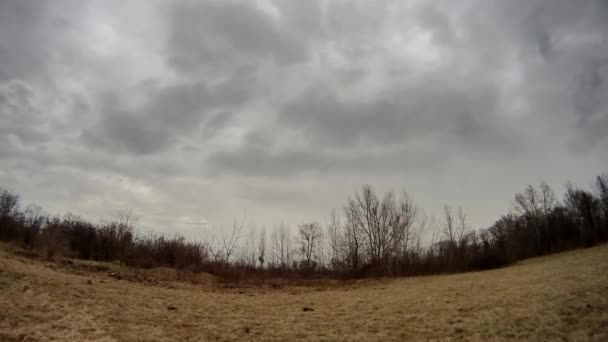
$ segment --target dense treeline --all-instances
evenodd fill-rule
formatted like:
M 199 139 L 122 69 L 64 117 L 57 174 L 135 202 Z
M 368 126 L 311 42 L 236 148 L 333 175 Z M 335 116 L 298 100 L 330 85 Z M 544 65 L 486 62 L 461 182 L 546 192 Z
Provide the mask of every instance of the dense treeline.
M 73 215 L 54 217 L 44 213 L 40 207 L 32 205 L 22 208 L 18 194 L 0 189 L 0 240 L 16 244 L 46 258 L 69 257 L 100 261 L 118 261 L 131 266 L 147 268 L 165 266 L 192 271 L 203 271 L 233 279 L 270 276 L 293 277 L 331 276 L 338 277 L 399 276 L 496 268 L 523 259 L 580 247 L 588 247 L 608 240 L 608 175 L 596 177 L 592 189 L 582 189 L 568 184 L 561 202 L 546 183 L 529 187 L 514 196 L 511 210 L 486 229 L 472 230 L 463 209 L 445 206 L 440 218 L 428 217 L 405 192 L 399 196 L 392 192 L 379 196 L 368 184 L 350 198 L 341 211 L 334 211 L 328 224 L 310 223 L 300 224 L 295 231 L 283 224 L 273 230 L 268 241 L 265 229 L 251 228 L 245 233 L 243 225 L 235 222 L 231 231 L 204 241 L 188 241 L 182 237 L 138 234 L 133 228 L 137 217 L 130 211 L 123 211 L 115 220 L 95 224 Z

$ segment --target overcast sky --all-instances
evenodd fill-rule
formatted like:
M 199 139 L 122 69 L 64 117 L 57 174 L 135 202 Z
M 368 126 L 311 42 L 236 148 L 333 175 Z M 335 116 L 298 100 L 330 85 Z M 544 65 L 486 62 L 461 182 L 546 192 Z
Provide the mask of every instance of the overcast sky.
M 560 193 L 567 179 L 586 187 L 596 174 L 608 171 L 608 1 L 593 0 L 339 1 L 290 0 L 284 1 L 48 1 L 6 0 L 0 2 L 0 185 L 20 193 L 25 201 L 37 203 L 52 213 L 72 212 L 96 220 L 128 207 L 140 215 L 141 228 L 197 237 L 202 221 L 219 228 L 236 219 L 271 227 L 281 222 L 327 221 L 331 208 L 341 208 L 349 195 L 368 182 L 379 190 L 407 190 L 428 213 L 437 213 L 444 204 L 462 205 L 476 229 L 490 224 L 508 209 L 515 192 L 544 179 Z

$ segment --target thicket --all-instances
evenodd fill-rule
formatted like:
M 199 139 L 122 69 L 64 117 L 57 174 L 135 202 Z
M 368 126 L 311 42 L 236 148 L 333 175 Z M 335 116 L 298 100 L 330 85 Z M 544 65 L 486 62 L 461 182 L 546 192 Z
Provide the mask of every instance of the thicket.
M 608 240 L 608 175 L 596 177 L 590 190 L 567 185 L 561 201 L 546 183 L 528 187 L 514 196 L 510 211 L 489 227 L 475 230 L 471 228 L 463 209 L 445 206 L 441 218 L 427 217 L 406 192 L 397 197 L 392 191 L 380 196 L 368 185 L 349 198 L 341 211 L 335 211 L 325 226 L 315 222 L 300 224 L 295 231 L 283 224 L 275 228 L 267 239 L 266 230 L 252 228 L 246 233 L 242 224 L 235 223 L 231 230 L 207 241 L 189 241 L 182 237 L 136 233 L 134 226 L 137 220 L 132 211 L 123 211 L 116 219 L 95 224 L 71 214 L 60 217 L 50 216 L 35 204 L 22 207 L 19 195 L 0 188 L 0 239 L 34 251 L 44 258 L 67 257 L 100 261 L 117 261 L 133 267 L 149 268 L 161 266 L 196 272 L 206 272 L 231 280 L 266 277 L 305 278 L 323 277 L 350 278 L 376 276 L 402 276 L 488 269 L 500 267 L 523 259 L 581 247 L 589 247 Z

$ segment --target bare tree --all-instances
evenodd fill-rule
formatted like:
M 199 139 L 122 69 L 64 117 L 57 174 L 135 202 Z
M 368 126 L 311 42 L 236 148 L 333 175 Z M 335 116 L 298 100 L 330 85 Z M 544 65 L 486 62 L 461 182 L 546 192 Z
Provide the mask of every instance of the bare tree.
M 274 262 L 282 268 L 284 269 L 290 265 L 291 259 L 291 238 L 289 228 L 284 224 L 280 224 L 274 231 L 272 235 L 271 240 L 274 256 Z
M 462 208 L 460 206 L 455 212 L 450 206 L 446 205 L 444 207 L 444 219 L 441 225 L 441 230 L 444 240 L 447 244 L 447 255 L 449 264 L 452 265 L 458 257 L 463 258 L 462 252 L 466 247 L 466 241 L 465 237 L 470 229 L 466 215 Z
M 369 185 L 364 185 L 360 193 L 349 199 L 345 211 L 350 232 L 355 239 L 356 246 L 362 243 L 367 247 L 365 251 L 370 262 L 379 270 L 388 266 L 389 258 L 397 254 L 401 248 L 405 247 L 404 241 L 409 242 L 410 229 L 415 221 L 416 209 L 409 195 L 404 192 L 402 199 L 397 199 L 392 191 L 388 191 L 381 201 Z
M 132 208 L 129 208 L 121 210 L 116 214 L 116 218 L 119 224 L 126 227 L 130 229 L 133 229 L 135 224 L 139 221 L 140 217 L 140 216 L 136 215 Z
M 266 231 L 264 227 L 262 227 L 259 234 L 257 250 L 258 252 L 258 261 L 260 265 L 260 268 L 264 268 L 265 259 L 266 255 Z
M 420 255 L 422 248 L 422 240 L 427 232 L 427 228 L 429 225 L 429 219 L 427 215 L 422 210 L 418 210 L 416 215 L 418 223 L 414 227 L 412 230 L 412 239 L 415 244 L 414 247 L 414 251 L 413 251 L 415 255 Z
M 233 223 L 230 233 L 221 232 L 220 235 L 219 247 L 215 254 L 217 260 L 218 255 L 222 262 L 226 264 L 230 263 L 230 259 L 241 238 L 243 226 L 242 222 L 240 224 L 235 220 Z
M 603 207 L 608 209 L 608 174 L 604 174 L 604 175 L 597 176 L 595 186 L 595 190 L 598 198 L 601 200 Z
M 458 227 L 459 241 L 458 241 L 460 245 L 464 245 L 465 243 L 465 237 L 466 235 L 471 233 L 471 228 L 467 218 L 467 216 L 462 207 L 458 207 L 457 214 L 457 221 Z
M 547 219 L 550 213 L 554 210 L 558 203 L 557 199 L 553 191 L 545 182 L 542 181 L 538 189 L 531 185 L 526 188 L 524 192 L 516 194 L 514 198 L 513 208 L 513 212 L 523 218 L 528 226 L 532 229 L 531 240 L 528 248 L 530 253 L 537 255 L 541 254 L 545 249 L 549 248 L 547 238 L 549 226 Z
M 133 209 L 130 208 L 119 211 L 116 216 L 118 222 L 115 226 L 116 237 L 118 244 L 118 260 L 123 264 L 126 262 L 127 252 L 130 246 L 134 240 L 134 226 L 140 217 L 134 213 Z
M 307 223 L 299 226 L 299 246 L 300 252 L 302 256 L 307 267 L 313 267 L 314 259 L 318 251 L 321 235 L 321 230 L 320 226 L 316 223 Z
M 12 193 L 5 189 L 0 188 L 0 217 L 7 217 L 12 215 L 18 210 L 19 206 L 20 199 L 19 195 Z
M 540 189 L 541 211 L 543 215 L 548 215 L 559 203 L 556 196 L 554 192 L 546 182 L 541 182 L 539 188 Z
M 46 215 L 40 206 L 33 204 L 29 204 L 24 211 L 24 217 L 26 225 L 30 227 L 40 227 L 46 217 Z
M 346 240 L 345 233 L 342 226 L 339 218 L 335 210 L 333 210 L 330 217 L 330 221 L 327 227 L 328 243 L 331 255 L 329 264 L 330 263 L 331 267 L 339 270 L 343 268 L 346 264 L 347 252 Z
M 348 252 L 348 261 L 353 272 L 357 272 L 362 258 L 362 247 L 364 243 L 364 237 L 361 228 L 363 222 L 359 214 L 356 206 L 352 200 L 349 200 L 348 205 L 344 208 L 346 216 L 347 222 L 345 226 L 346 230 L 346 237 Z
M 57 217 L 50 218 L 44 228 L 41 232 L 41 239 L 43 242 L 43 247 L 46 251 L 46 258 L 52 258 L 57 255 L 63 253 L 68 246 L 64 234 L 65 233 L 63 225 L 65 224 L 65 220 L 63 223 L 60 217 L 56 216 Z M 66 217 L 70 217 L 71 215 L 67 213 Z
M 514 198 L 513 209 L 516 214 L 530 218 L 538 218 L 549 213 L 558 203 L 557 199 L 553 191 L 546 182 L 541 182 L 538 190 L 534 186 L 530 185 L 521 193 L 517 193 Z
M 452 250 L 456 249 L 457 242 L 459 239 L 459 235 L 456 216 L 451 206 L 445 205 L 443 212 L 443 221 L 441 225 L 441 228 L 444 239 L 448 241 Z
M 40 206 L 33 204 L 29 204 L 26 208 L 23 213 L 25 228 L 26 228 L 24 234 L 23 241 L 26 246 L 32 246 L 36 237 L 40 231 L 44 223 L 47 218 L 47 214 L 45 214 Z
M 586 246 L 590 246 L 601 240 L 601 229 L 600 225 L 602 212 L 602 205 L 601 200 L 595 197 L 591 192 L 576 188 L 573 184 L 568 184 L 566 188 L 565 203 L 571 214 L 575 218 L 576 222 L 581 228 L 583 241 Z
M 597 176 L 595 186 L 595 192 L 600 201 L 602 208 L 603 222 L 604 220 L 603 234 L 608 238 L 608 174 Z
M 376 194 L 369 185 L 364 185 L 360 193 L 355 194 L 354 198 L 349 199 L 346 209 L 346 214 L 353 227 L 353 232 L 361 232 L 366 236 L 367 252 L 373 264 L 379 265 L 385 253 L 385 248 L 388 247 L 388 241 L 387 227 L 383 223 L 387 220 L 388 201 L 390 201 L 390 194 L 385 195 L 385 201 L 381 204 Z
M 403 255 L 407 254 L 411 246 L 411 243 L 416 234 L 415 229 L 415 224 L 419 216 L 419 211 L 413 202 L 411 197 L 408 193 L 404 192 L 400 203 L 399 212 L 401 219 L 401 223 L 396 226 L 396 230 L 394 240 L 395 245 L 394 249 L 398 252 L 398 257 L 402 257 Z
M 241 247 L 241 252 L 242 254 L 240 258 L 242 263 L 250 266 L 255 267 L 257 263 L 257 235 L 256 228 L 253 224 L 250 227 L 244 243 Z
M 517 193 L 514 198 L 512 206 L 515 213 L 521 216 L 527 216 L 534 217 L 539 215 L 540 209 L 539 205 L 540 199 L 539 200 L 540 195 L 533 185 L 529 185 L 522 193 Z

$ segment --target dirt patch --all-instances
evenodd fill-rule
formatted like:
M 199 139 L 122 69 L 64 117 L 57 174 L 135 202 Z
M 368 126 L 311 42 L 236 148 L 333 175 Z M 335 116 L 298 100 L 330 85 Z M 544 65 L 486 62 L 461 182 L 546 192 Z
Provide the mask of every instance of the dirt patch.
M 108 265 L 101 263 L 91 262 L 69 259 L 61 259 L 46 267 L 57 270 L 58 269 L 64 270 L 70 273 L 80 275 L 87 275 L 92 273 L 103 274 L 115 279 L 155 286 L 159 286 L 167 288 L 174 288 L 175 282 L 181 282 L 207 286 L 217 283 L 216 277 L 210 274 L 202 272 L 193 272 L 164 267 L 159 267 L 151 269 L 141 269 L 124 267 L 120 267 L 113 265 Z
M 201 272 L 196 272 L 185 270 L 181 270 L 165 267 L 156 267 L 158 268 L 147 269 L 138 269 L 134 270 L 134 273 L 146 278 L 152 278 L 160 281 L 171 282 L 182 282 L 200 285 L 213 285 L 217 282 L 217 278 L 209 273 Z
M 69 271 L 76 272 L 91 272 L 96 273 L 107 272 L 111 269 L 106 265 L 92 264 L 82 262 L 74 261 L 70 259 L 63 259 L 56 262 L 60 267 Z

